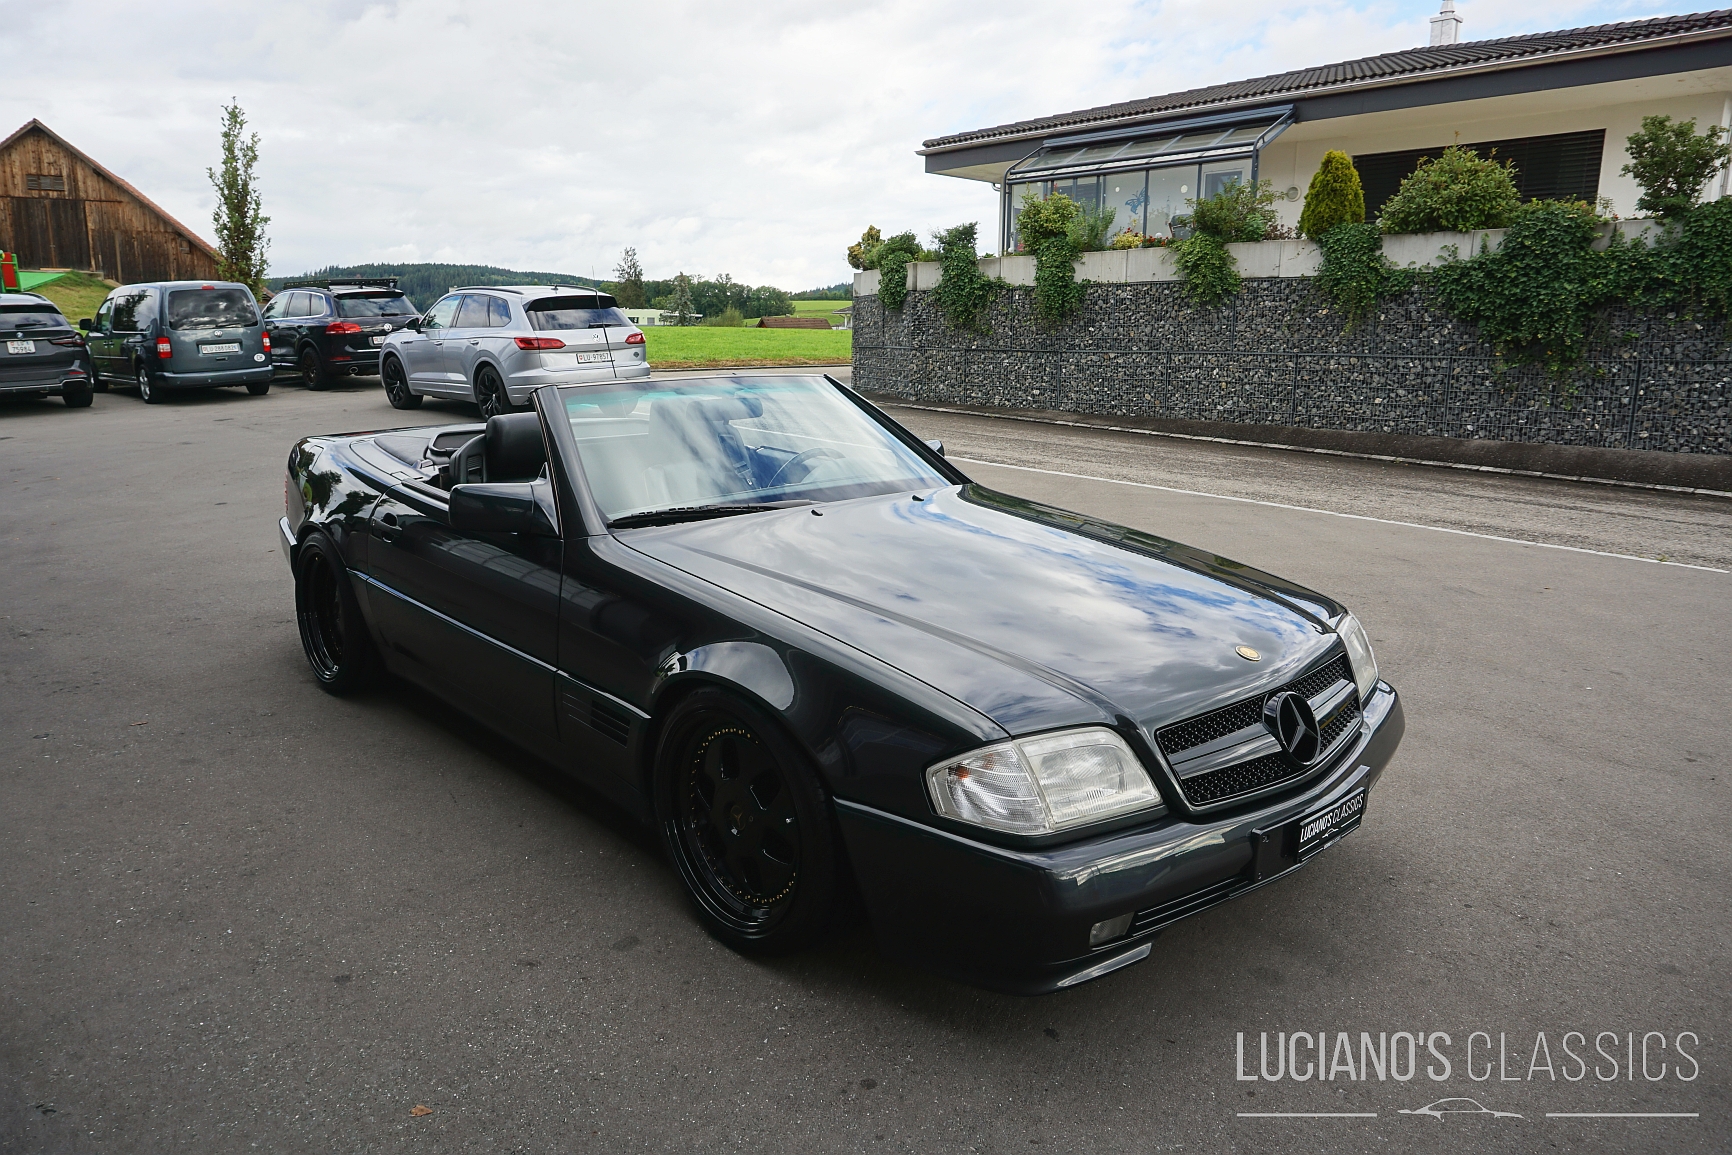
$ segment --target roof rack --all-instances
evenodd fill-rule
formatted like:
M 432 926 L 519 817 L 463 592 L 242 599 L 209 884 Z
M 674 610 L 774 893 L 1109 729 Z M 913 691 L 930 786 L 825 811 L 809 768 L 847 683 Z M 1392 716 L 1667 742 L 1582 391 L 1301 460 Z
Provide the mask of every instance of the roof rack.
M 496 285 L 470 285 L 468 286 L 454 286 L 447 292 L 470 291 L 491 291 L 511 293 L 522 296 L 522 289 Z
M 321 277 L 286 279 L 281 289 L 306 288 L 397 288 L 399 279 L 396 275 L 386 277 Z

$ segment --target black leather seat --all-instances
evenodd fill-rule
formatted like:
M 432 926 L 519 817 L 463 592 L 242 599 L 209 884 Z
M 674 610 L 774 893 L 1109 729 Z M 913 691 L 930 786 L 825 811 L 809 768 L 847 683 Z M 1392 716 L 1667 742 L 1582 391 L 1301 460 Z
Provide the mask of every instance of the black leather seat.
M 503 482 L 535 480 L 547 461 L 546 449 L 538 415 L 531 412 L 493 416 L 489 419 L 484 433 L 473 438 L 452 454 L 448 468 L 449 485 L 480 481 Z

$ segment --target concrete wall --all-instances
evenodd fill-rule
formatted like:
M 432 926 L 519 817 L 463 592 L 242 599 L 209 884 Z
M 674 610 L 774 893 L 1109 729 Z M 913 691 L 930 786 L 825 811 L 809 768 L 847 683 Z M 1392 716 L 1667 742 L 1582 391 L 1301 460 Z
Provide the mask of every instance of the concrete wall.
M 1452 259 L 1470 257 L 1484 246 L 1495 251 L 1501 244 L 1506 230 L 1389 235 L 1382 240 L 1386 257 L 1401 267 L 1432 267 Z M 1077 279 L 1094 283 L 1130 283 L 1179 281 L 1169 248 L 1141 249 L 1085 253 L 1076 263 Z M 1247 278 L 1301 278 L 1315 276 L 1322 258 L 1316 244 L 1305 240 L 1229 244 L 1241 275 Z M 984 275 L 1001 277 L 1015 287 L 1034 285 L 1035 261 L 1034 256 L 983 257 L 978 264 Z M 935 262 L 918 262 L 908 265 L 907 287 L 914 290 L 933 290 L 940 280 L 940 265 Z M 1602 247 L 1614 232 L 1633 238 L 1650 236 L 1659 229 L 1655 221 L 1636 219 L 1603 227 Z M 856 297 L 877 296 L 880 275 L 876 270 L 855 273 L 853 291 Z

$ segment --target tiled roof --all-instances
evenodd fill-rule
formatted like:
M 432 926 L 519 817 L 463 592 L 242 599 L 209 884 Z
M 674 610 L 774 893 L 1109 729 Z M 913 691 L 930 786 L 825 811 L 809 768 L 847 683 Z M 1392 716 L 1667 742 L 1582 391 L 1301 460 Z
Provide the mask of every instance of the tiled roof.
M 924 148 L 935 151 L 1007 138 L 1246 101 L 1297 97 L 1343 85 L 1427 79 L 1430 74 L 1465 68 L 1516 66 L 1540 62 L 1548 57 L 1583 51 L 1642 47 L 1654 41 L 1721 31 L 1732 33 L 1732 9 L 1404 50 L 1343 62 L 996 126 L 927 140 Z

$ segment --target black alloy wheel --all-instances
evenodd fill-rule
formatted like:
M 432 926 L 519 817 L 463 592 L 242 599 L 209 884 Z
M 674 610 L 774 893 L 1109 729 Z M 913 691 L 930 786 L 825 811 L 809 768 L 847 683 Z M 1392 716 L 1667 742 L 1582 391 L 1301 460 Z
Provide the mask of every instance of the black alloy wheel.
M 486 418 L 518 411 L 518 407 L 512 404 L 498 372 L 493 366 L 484 364 L 477 370 L 475 388 L 476 402 L 482 416 Z
M 396 409 L 405 410 L 421 407 L 423 397 L 411 392 L 401 363 L 396 357 L 387 357 L 382 360 L 381 371 L 382 384 L 389 403 Z
M 156 404 L 162 401 L 162 390 L 152 382 L 146 364 L 140 360 L 135 367 L 135 384 L 143 401 L 148 404 Z
M 668 719 L 658 753 L 656 807 L 664 843 L 706 930 L 732 948 L 749 954 L 776 954 L 799 949 L 820 938 L 832 921 L 840 886 L 839 845 L 829 805 L 810 762 L 775 724 L 744 703 L 718 691 L 705 690 L 683 701 Z
M 99 375 L 95 368 L 93 358 L 86 356 L 83 363 L 93 392 L 107 392 L 109 388 L 108 382 Z
M 322 533 L 314 533 L 298 549 L 295 594 L 297 620 L 305 654 L 322 689 L 342 697 L 364 688 L 374 680 L 376 656 L 349 579 L 332 542 Z
M 298 365 L 303 385 L 310 390 L 322 390 L 328 387 L 330 378 L 319 353 L 310 346 L 302 349 L 299 356 Z

